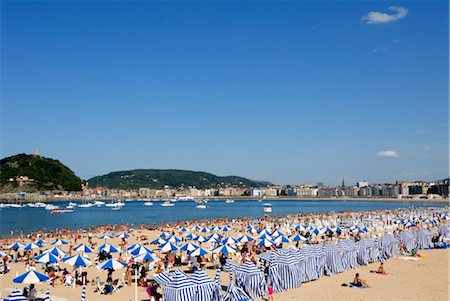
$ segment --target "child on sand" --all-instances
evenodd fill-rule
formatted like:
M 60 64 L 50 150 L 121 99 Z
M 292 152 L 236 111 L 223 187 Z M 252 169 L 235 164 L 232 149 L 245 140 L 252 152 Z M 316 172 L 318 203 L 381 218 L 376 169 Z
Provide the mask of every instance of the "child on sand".
M 268 301 L 273 301 L 274 299 L 273 300 L 273 295 L 274 291 L 272 286 L 270 284 L 268 287 Z

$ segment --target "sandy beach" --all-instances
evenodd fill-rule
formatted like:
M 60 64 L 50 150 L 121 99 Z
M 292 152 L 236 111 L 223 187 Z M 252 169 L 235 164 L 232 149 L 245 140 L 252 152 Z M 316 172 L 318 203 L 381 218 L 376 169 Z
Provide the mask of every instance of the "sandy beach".
M 450 249 L 419 251 L 425 256 L 414 261 L 407 261 L 400 258 L 393 258 L 384 263 L 389 275 L 379 275 L 368 271 L 378 268 L 379 263 L 374 263 L 331 276 L 324 276 L 318 280 L 305 283 L 299 288 L 290 290 L 286 292 L 275 294 L 275 300 L 408 300 L 448 300 L 449 292 L 449 271 Z M 57 282 L 56 287 L 50 287 L 46 284 L 37 284 L 38 297 L 43 297 L 47 289 L 49 289 L 53 300 L 65 301 L 80 300 L 82 286 L 67 287 Z M 17 275 L 25 272 L 25 262 L 10 265 L 11 271 L 5 275 L 0 276 L 1 290 L 1 297 L 5 297 L 15 288 L 21 289 L 26 285 L 13 283 L 12 279 Z M 119 292 L 112 295 L 100 295 L 94 291 L 95 286 L 89 284 L 87 288 L 87 300 L 134 300 L 134 286 L 123 286 Z M 366 289 L 342 287 L 342 283 L 352 281 L 356 272 L 360 273 L 362 279 L 366 280 L 371 287 Z M 146 235 L 149 241 L 158 237 L 161 231 L 136 230 L 133 236 L 129 238 L 128 245 L 137 242 L 136 236 Z M 93 265 L 85 269 L 88 273 L 88 280 L 93 279 L 98 276 L 103 280 L 106 276 L 106 272 L 97 270 Z M 148 300 L 144 288 L 138 286 L 138 300 Z M 228 272 L 221 272 L 221 285 L 226 286 L 229 282 L 229 276 Z M 123 277 L 124 269 L 113 272 L 114 279 Z M 70 245 L 77 246 L 67 236 L 70 244 L 61 246 L 61 250 L 68 251 Z M 214 279 L 215 269 L 207 269 L 206 273 Z M 114 245 L 120 244 L 120 239 L 116 238 L 107 241 Z M 67 267 L 70 272 L 73 268 L 64 263 L 60 263 L 60 267 Z M 86 243 L 88 238 L 84 237 L 76 243 Z M 36 271 L 44 272 L 40 265 L 36 265 Z M 104 242 L 99 239 L 95 239 L 97 246 Z M 149 272 L 150 279 L 154 271 Z

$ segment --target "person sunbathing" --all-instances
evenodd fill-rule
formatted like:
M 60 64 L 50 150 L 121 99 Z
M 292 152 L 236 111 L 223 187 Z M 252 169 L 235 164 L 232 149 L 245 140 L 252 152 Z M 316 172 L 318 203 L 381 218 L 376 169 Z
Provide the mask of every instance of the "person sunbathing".
M 366 281 L 362 279 L 359 277 L 359 273 L 356 273 L 355 277 L 352 283 L 354 286 L 361 287 L 369 287 L 369 286 Z
M 372 270 L 369 272 L 374 273 L 385 275 L 387 275 L 388 274 L 384 267 L 384 263 L 380 263 L 380 265 L 378 269 L 376 270 Z

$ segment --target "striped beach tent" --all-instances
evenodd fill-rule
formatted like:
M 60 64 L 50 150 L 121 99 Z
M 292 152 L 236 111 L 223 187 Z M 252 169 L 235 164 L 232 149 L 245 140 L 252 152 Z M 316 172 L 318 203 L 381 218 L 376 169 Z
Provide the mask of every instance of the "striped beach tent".
M 233 274 L 234 273 L 230 272 L 230 282 L 228 286 L 225 294 L 223 298 L 223 301 L 237 301 L 248 300 L 249 296 L 246 294 L 242 288 L 236 286 L 233 282 Z
M 212 298 L 212 301 L 221 301 L 223 300 L 221 283 L 220 281 L 221 269 L 219 266 L 216 271 L 214 282 L 215 285 Z
M 170 283 L 173 276 L 172 273 L 167 272 L 163 272 L 158 274 L 153 275 L 153 279 L 161 286 L 164 287 L 168 285 Z
M 265 295 L 267 291 L 267 285 L 265 280 L 264 273 L 259 269 L 256 266 L 252 261 L 248 260 L 235 271 L 236 281 L 236 286 L 243 288 L 246 293 L 252 298 L 257 298 L 261 297 Z
M 190 277 L 196 286 L 195 300 L 198 301 L 209 301 L 213 299 L 214 291 L 216 287 L 216 285 L 214 281 L 210 278 L 208 276 L 204 271 L 201 270 L 197 270 L 192 273 L 191 277 Z
M 86 285 L 84 285 L 82 291 L 80 300 L 82 301 L 86 301 Z
M 344 270 L 342 263 L 342 251 L 338 249 L 335 245 L 331 243 L 327 243 L 324 247 L 324 251 L 326 255 L 326 259 L 327 271 L 328 272 L 330 276 L 339 273 L 343 272 Z
M 163 295 L 165 301 L 176 301 L 195 300 L 197 289 L 196 285 L 190 277 L 189 277 L 183 272 L 179 270 L 175 270 L 172 274 L 169 284 L 163 287 Z
M 51 301 L 50 294 L 49 290 L 47 290 L 45 296 L 44 301 Z
M 417 247 L 420 249 L 424 249 L 433 248 L 434 245 L 432 241 L 432 235 L 430 231 L 426 229 L 419 229 L 419 230 L 415 232 Z
M 224 266 L 223 267 L 224 271 L 231 272 L 237 270 L 239 267 L 240 266 L 236 263 L 230 260 L 227 260 Z
M 24 297 L 21 291 L 17 289 L 15 289 L 3 300 L 6 301 L 28 301 L 28 298 Z

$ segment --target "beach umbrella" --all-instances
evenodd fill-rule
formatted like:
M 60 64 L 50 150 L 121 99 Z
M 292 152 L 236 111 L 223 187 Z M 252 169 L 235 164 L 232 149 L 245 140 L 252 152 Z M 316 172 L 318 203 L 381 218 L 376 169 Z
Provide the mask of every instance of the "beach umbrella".
M 209 252 L 211 251 L 202 248 L 200 247 L 190 253 L 189 256 L 203 256 L 211 253 Z
M 211 232 L 210 231 L 210 229 L 206 228 L 208 227 L 203 227 L 200 231 L 200 232 L 205 233 Z
M 271 232 L 266 229 L 263 229 L 259 231 L 258 232 L 259 235 L 264 235 L 265 234 L 270 236 L 271 234 Z
M 231 230 L 231 226 L 229 225 L 227 225 L 225 226 L 221 229 L 224 233 L 225 232 L 230 231 Z
M 74 248 L 74 251 L 84 253 L 90 253 L 94 251 L 88 246 L 84 244 L 80 244 L 80 245 Z
M 38 239 L 33 243 L 39 244 L 37 245 L 41 245 L 46 242 L 46 241 L 42 239 Z
M 196 245 L 189 242 L 190 243 L 187 243 L 180 248 L 180 250 L 184 251 L 188 251 L 189 252 L 193 251 L 199 247 L 199 246 Z
M 68 242 L 64 240 L 59 239 L 51 243 L 51 245 L 61 246 L 62 245 L 67 245 L 68 243 Z
M 291 240 L 283 235 L 278 236 L 274 241 L 277 244 L 283 243 L 287 243 L 291 242 Z
M 138 243 L 131 245 L 127 247 L 127 251 L 133 250 L 134 249 L 142 245 Z
M 138 255 L 146 253 L 153 253 L 153 251 L 143 246 L 138 246 L 138 247 L 128 252 L 132 255 Z
M 60 261 L 61 259 L 51 253 L 44 253 L 34 258 L 35 261 L 43 263 L 56 263 Z
M 58 257 L 63 258 L 66 254 L 66 253 L 57 247 L 53 247 L 43 251 L 43 253 L 50 253 Z
M 115 259 L 110 259 L 108 260 L 103 262 L 97 265 L 97 269 L 110 269 L 117 270 L 126 267 L 127 264 L 123 262 L 119 261 Z
M 220 240 L 224 237 L 223 236 L 217 233 L 214 233 L 209 236 Z
M 101 239 L 108 240 L 106 239 L 111 239 L 114 237 L 111 235 L 105 234 L 99 237 L 99 239 Z
M 198 236 L 193 240 L 200 242 L 206 242 L 207 240 L 207 238 L 203 237 L 205 236 L 200 235 Z
M 177 243 L 181 241 L 182 240 L 174 235 L 173 235 L 171 236 L 165 240 L 172 243 Z
M 172 236 L 171 235 L 171 234 L 167 232 L 161 232 L 159 236 L 160 237 L 164 238 Z
M 99 251 L 103 251 L 102 250 L 108 253 L 114 253 L 119 252 L 119 249 L 116 247 L 112 245 L 108 244 L 104 243 L 106 244 L 101 245 L 98 249 Z
M 264 239 L 273 240 L 273 237 L 271 235 L 267 234 L 262 234 L 259 238 L 259 239 L 264 240 Z
M 222 246 L 220 246 L 213 250 L 214 253 L 221 253 L 227 255 L 231 253 L 235 253 L 236 251 L 237 250 L 229 246 L 225 245 Z
M 31 270 L 21 275 L 14 278 L 13 281 L 15 283 L 34 284 L 44 282 L 50 279 L 49 278 L 49 277 L 43 274 L 37 272 L 33 270 Z
M 202 228 L 198 225 L 194 225 L 191 229 L 191 230 L 196 231 L 200 230 Z
M 174 244 L 173 244 L 169 242 L 168 242 L 165 244 L 158 247 L 160 248 L 162 253 L 165 253 L 173 251 L 178 251 L 180 248 Z
M 178 231 L 183 232 L 187 232 L 190 230 L 185 227 L 183 227 Z
M 211 230 L 212 231 L 214 232 L 217 231 L 221 230 L 221 227 L 220 227 L 216 225 L 217 226 L 212 227 Z
M 283 233 L 277 230 L 276 230 L 270 234 L 272 236 L 270 237 L 275 237 L 275 238 L 279 236 L 284 235 Z
M 239 242 L 243 243 L 251 241 L 255 240 L 254 239 L 253 237 L 247 235 L 243 235 L 245 236 L 240 236 L 242 237 L 238 238 Z
M 151 253 L 142 253 L 133 257 L 133 260 L 136 262 L 153 261 L 158 261 L 159 259 L 155 254 Z
M 291 237 L 292 242 L 293 241 L 306 241 L 306 238 L 299 234 L 297 234 Z
M 229 244 L 234 245 L 238 243 L 239 242 L 238 240 L 231 237 L 227 237 L 220 242 L 223 244 Z
M 39 248 L 42 246 L 39 245 L 34 243 L 30 243 L 24 247 L 25 252 L 26 251 Z
M 156 239 L 150 242 L 150 244 L 165 244 L 167 241 L 162 238 L 156 238 Z
M 9 249 L 13 249 L 15 250 L 24 248 L 25 246 L 24 244 L 17 242 L 14 243 L 8 246 Z
M 297 231 L 304 231 L 307 229 L 302 225 L 298 225 L 293 228 Z
M 190 239 L 194 239 L 195 240 L 198 236 L 192 233 L 191 233 L 187 235 L 186 234 L 185 238 Z
M 79 300 L 83 301 L 86 301 L 86 285 L 84 285 L 82 291 L 81 295 L 81 299 Z
M 17 289 L 15 289 L 3 300 L 6 301 L 28 301 L 28 298 L 24 297 L 21 291 Z
M 210 237 L 205 241 L 208 243 L 212 243 L 212 242 L 216 243 L 220 243 L 220 240 L 216 238 L 212 237 Z
M 84 267 L 89 266 L 93 263 L 92 262 L 89 258 L 79 255 L 75 255 L 63 259 L 63 262 L 72 266 Z
M 269 247 L 274 245 L 275 244 L 271 241 L 267 239 L 263 239 L 256 245 L 258 246 Z
M 129 233 L 124 232 L 120 234 L 116 237 L 119 238 L 123 239 L 121 238 L 127 238 L 131 236 L 132 235 L 127 234 Z
M 47 290 L 45 296 L 44 301 L 50 301 L 51 299 L 50 298 L 50 294 L 49 290 Z

